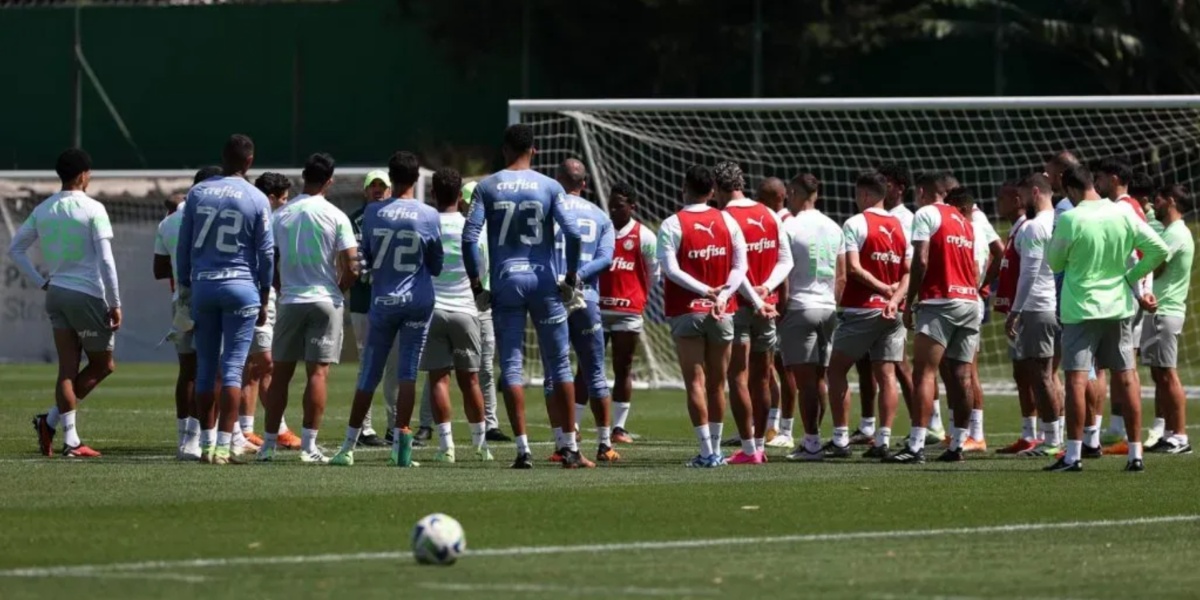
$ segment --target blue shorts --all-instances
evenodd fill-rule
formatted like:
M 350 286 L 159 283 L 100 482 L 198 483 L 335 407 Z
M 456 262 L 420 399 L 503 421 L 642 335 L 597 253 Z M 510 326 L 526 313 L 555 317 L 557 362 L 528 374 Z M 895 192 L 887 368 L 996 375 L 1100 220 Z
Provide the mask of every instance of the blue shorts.
M 223 387 L 241 388 L 243 371 L 253 338 L 254 329 L 261 304 L 260 294 L 253 281 L 245 279 L 201 280 L 192 284 L 191 315 L 194 322 L 193 341 L 197 357 L 196 390 L 208 390 L 214 388 L 219 367 Z
M 565 383 L 573 382 L 569 359 L 567 313 L 559 295 L 556 281 L 551 272 L 508 273 L 493 280 L 492 303 L 496 341 L 504 386 L 519 386 L 524 384 L 523 369 L 526 315 L 532 319 L 538 339 L 542 362 L 545 368 L 546 377 Z
M 415 382 L 434 306 L 428 306 L 398 308 L 387 310 L 372 308 L 368 314 L 368 333 L 361 360 L 357 390 L 374 393 L 379 384 L 383 374 L 386 361 L 395 341 L 399 338 L 397 357 L 399 366 L 397 376 L 399 381 Z
M 597 303 L 589 300 L 585 308 L 570 314 L 568 320 L 570 342 L 578 360 L 579 372 L 587 385 L 588 397 L 593 400 L 601 400 L 609 397 L 610 393 L 605 370 L 605 343 L 602 320 Z M 553 377 L 545 377 L 544 391 L 549 396 L 553 383 Z

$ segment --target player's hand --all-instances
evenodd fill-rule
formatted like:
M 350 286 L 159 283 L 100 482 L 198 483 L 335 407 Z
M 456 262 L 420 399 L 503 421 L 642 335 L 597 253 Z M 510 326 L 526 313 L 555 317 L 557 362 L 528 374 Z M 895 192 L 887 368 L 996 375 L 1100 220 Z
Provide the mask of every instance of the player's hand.
M 899 283 L 893 283 L 888 285 L 888 296 L 894 296 L 899 289 Z
M 763 318 L 769 319 L 773 319 L 779 316 L 779 313 L 774 304 L 764 304 L 764 305 L 756 311 L 757 315 Z
M 578 282 L 578 277 L 576 272 L 568 272 L 564 278 L 564 283 L 568 285 L 573 288 L 577 286 Z
M 1144 311 L 1151 313 L 1155 313 L 1157 310 L 1157 299 L 1153 293 L 1147 293 L 1139 299 L 1139 304 Z
M 1020 314 L 1016 312 L 1010 312 L 1007 317 L 1005 323 L 1005 331 L 1008 338 L 1015 340 L 1017 335 L 1017 330 L 1019 326 L 1020 318 Z
M 110 328 L 113 332 L 119 330 L 122 322 L 122 310 L 118 307 L 113 307 L 108 312 L 108 317 L 110 324 Z
M 711 301 L 716 302 L 721 292 L 724 288 L 724 286 L 719 286 L 717 287 L 710 287 L 705 294 L 705 298 Z
M 769 292 L 765 286 L 757 286 L 753 288 L 754 293 L 758 295 L 761 298 L 765 299 L 769 294 Z
M 485 312 L 491 308 L 490 303 L 491 299 L 490 292 L 481 286 L 476 289 L 473 289 L 474 295 L 474 299 L 476 307 L 479 312 Z
M 717 299 L 710 310 L 710 316 L 715 320 L 720 320 L 725 316 L 725 312 L 727 305 L 727 299 Z
M 912 307 L 906 307 L 904 311 L 903 310 L 902 321 L 903 325 L 908 329 L 914 329 L 914 320 Z M 886 317 L 888 309 L 884 308 L 884 313 Z M 894 312 L 891 318 L 894 318 Z M 889 302 L 889 307 L 892 305 Z
M 259 312 L 256 321 L 256 327 L 262 327 L 266 325 L 268 316 L 268 312 L 267 307 L 264 305 L 260 307 Z

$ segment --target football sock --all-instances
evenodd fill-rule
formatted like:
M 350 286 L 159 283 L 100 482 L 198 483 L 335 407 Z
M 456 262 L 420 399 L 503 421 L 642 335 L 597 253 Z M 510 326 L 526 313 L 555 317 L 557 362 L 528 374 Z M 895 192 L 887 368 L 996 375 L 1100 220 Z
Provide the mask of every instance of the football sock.
M 921 451 L 924 447 L 928 429 L 923 427 L 913 427 L 911 431 L 908 443 L 909 447 L 912 451 Z
M 518 435 L 515 439 L 518 454 L 530 454 L 530 448 L 527 435 Z
M 1078 462 L 1080 459 L 1083 442 L 1079 440 L 1068 440 L 1066 443 L 1066 451 L 1064 457 L 1065 462 L 1070 463 Z
M 1178 445 L 1187 445 L 1189 442 L 1189 438 L 1187 434 L 1172 434 L 1171 439 L 1175 440 Z
M 612 447 L 611 434 L 611 427 L 598 427 L 596 428 L 598 440 L 598 444 L 607 447 Z
M 200 442 L 202 446 L 211 446 L 215 444 L 217 432 L 216 428 L 214 428 L 200 431 Z
M 47 412 L 47 423 L 51 429 L 57 429 L 60 422 L 61 415 L 57 406 L 52 406 Z
M 858 430 L 862 433 L 868 436 L 872 436 L 875 432 L 875 423 L 876 419 L 873 417 L 865 417 L 861 419 Z
M 741 440 L 741 448 L 742 452 L 750 456 L 756 454 L 757 450 L 754 439 L 752 438 L 750 439 L 745 439 Z
M 695 434 L 699 443 L 701 457 L 707 457 L 713 454 L 713 449 L 711 443 L 711 436 L 708 425 L 701 425 L 694 428 Z
M 1128 442 L 1128 460 L 1143 459 L 1143 447 L 1141 442 Z
M 940 406 L 940 401 L 935 400 L 933 403 L 933 410 L 930 419 L 929 426 L 928 428 L 935 431 L 939 431 L 944 429 Z
M 754 440 L 755 452 L 763 452 L 765 448 L 765 438 L 761 437 L 755 437 Z
M 774 429 L 779 431 L 780 417 L 780 409 L 776 408 L 769 409 L 768 420 L 766 427 L 769 430 Z
M 486 443 L 486 422 L 481 422 L 477 423 L 469 423 L 473 447 L 483 447 Z
M 963 428 L 953 427 L 951 437 L 950 450 L 961 450 L 969 436 L 969 428 Z
M 1162 435 L 1165 429 L 1165 419 L 1159 418 L 1155 418 L 1151 427 L 1151 431 L 1158 434 L 1160 436 Z
M 1085 427 L 1083 434 L 1084 436 L 1082 442 L 1091 447 L 1095 447 L 1099 445 L 1100 435 L 1100 428 L 1097 424 L 1093 426 Z
M 717 423 L 709 422 L 708 427 L 710 434 L 710 444 L 711 442 L 713 452 L 719 451 L 722 442 L 723 428 L 723 423 Z
M 437 434 L 439 439 L 439 448 L 442 452 L 452 449 L 455 447 L 452 435 L 452 427 L 450 422 L 444 422 L 436 425 Z
M 561 427 L 554 427 L 552 430 L 555 442 L 555 446 L 556 450 L 566 447 L 566 443 L 564 437 L 563 432 Z
M 281 417 L 280 426 L 278 432 L 280 434 L 284 434 L 290 431 L 286 423 L 286 419 L 283 417 Z
M 794 418 L 787 419 L 781 419 L 780 424 L 779 431 L 791 437 L 793 433 L 794 429 Z
M 341 448 L 342 452 L 351 452 L 355 450 L 358 439 L 361 433 L 361 428 L 356 428 L 351 426 L 347 426 L 345 438 Z
M 1057 447 L 1062 445 L 1060 433 L 1057 420 L 1050 422 L 1043 422 L 1041 426 L 1045 444 L 1053 447 Z
M 225 448 L 229 448 L 231 444 L 232 438 L 232 433 L 228 432 L 218 431 L 217 435 L 216 444 L 218 447 Z
M 177 427 L 178 445 L 182 446 L 186 442 L 188 434 L 188 418 L 184 418 L 180 419 L 177 419 Z
M 587 415 L 588 409 L 587 404 L 575 404 L 574 422 L 575 428 L 573 429 L 577 432 L 581 431 L 579 425 L 583 419 L 583 415 Z
M 1022 428 L 1021 439 L 1027 441 L 1032 441 L 1036 439 L 1035 431 L 1037 426 L 1036 417 L 1024 417 L 1022 420 Z
M 302 428 L 301 443 L 301 451 L 306 452 L 313 452 L 317 451 L 316 442 L 318 430 L 314 429 Z
M 276 448 L 278 434 L 264 433 L 264 443 L 262 447 L 264 449 L 272 449 Z
M 1112 434 L 1124 437 L 1126 433 L 1124 420 L 1122 415 L 1113 415 L 1110 419 L 1110 423 L 1108 432 Z
M 612 402 L 613 416 L 613 427 L 624 429 L 631 407 L 630 402 Z
M 71 411 L 60 415 L 64 436 L 64 443 L 70 447 L 75 447 L 81 445 L 81 443 L 76 426 L 76 411 Z
M 239 416 L 239 423 L 244 434 L 252 434 L 254 431 L 254 427 L 255 417 L 252 415 Z
M 983 410 L 979 409 L 972 409 L 969 418 L 969 426 L 968 433 L 970 438 L 976 440 L 984 440 L 983 420 L 984 416 Z
M 803 446 L 805 450 L 811 453 L 819 452 L 821 448 L 820 435 L 815 435 L 805 434 L 803 438 Z
M 875 446 L 886 449 L 890 447 L 891 428 L 885 427 L 878 427 L 875 433 Z
M 849 444 L 849 427 L 834 427 L 832 440 L 835 446 L 844 447 Z

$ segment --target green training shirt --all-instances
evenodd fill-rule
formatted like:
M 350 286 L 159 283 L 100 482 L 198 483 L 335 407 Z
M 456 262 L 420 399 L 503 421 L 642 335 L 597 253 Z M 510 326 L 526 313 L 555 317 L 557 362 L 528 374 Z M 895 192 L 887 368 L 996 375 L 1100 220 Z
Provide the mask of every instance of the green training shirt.
M 1153 291 L 1158 303 L 1157 314 L 1168 316 L 1186 317 L 1186 302 L 1189 290 L 1195 247 L 1195 243 L 1190 230 L 1181 218 L 1167 227 L 1162 234 L 1170 255 L 1162 272 L 1154 277 Z

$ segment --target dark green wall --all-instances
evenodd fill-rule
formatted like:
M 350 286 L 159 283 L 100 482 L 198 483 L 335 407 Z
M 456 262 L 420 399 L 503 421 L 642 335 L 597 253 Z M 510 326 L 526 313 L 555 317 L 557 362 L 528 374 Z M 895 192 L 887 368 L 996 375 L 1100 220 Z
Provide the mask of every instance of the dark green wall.
M 444 60 L 424 32 L 420 13 L 403 14 L 395 2 L 360 0 L 336 4 L 88 9 L 81 12 L 84 52 L 151 168 L 191 167 L 215 162 L 222 140 L 232 132 L 245 132 L 257 140 L 259 165 L 294 165 L 311 151 L 329 151 L 343 164 L 380 164 L 395 149 L 403 148 L 435 153 L 448 146 L 490 145 L 506 121 L 506 100 L 519 95 L 520 63 L 515 53 L 496 52 L 481 58 L 468 76 Z M 56 155 L 72 141 L 73 66 L 71 56 L 74 11 L 61 9 L 30 9 L 0 12 L 0 79 L 8 89 L 0 94 L 0 168 L 51 169 Z M 82 141 L 100 168 L 139 168 L 142 164 L 85 78 Z

